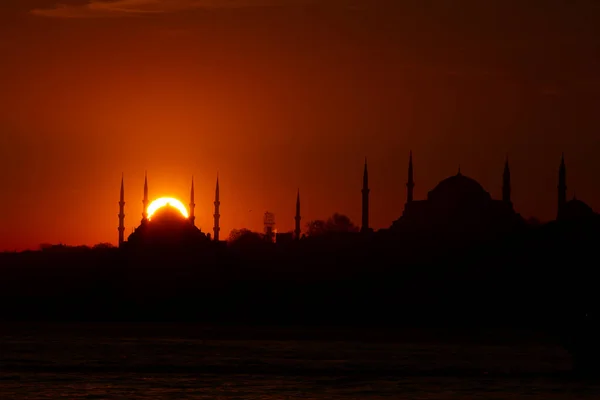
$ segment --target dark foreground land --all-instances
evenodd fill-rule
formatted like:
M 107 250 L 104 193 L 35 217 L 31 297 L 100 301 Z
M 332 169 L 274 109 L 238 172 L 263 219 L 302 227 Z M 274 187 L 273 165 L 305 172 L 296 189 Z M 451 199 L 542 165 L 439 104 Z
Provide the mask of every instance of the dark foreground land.
M 571 327 L 599 313 L 600 303 L 597 276 L 600 236 L 600 225 L 549 225 L 512 234 L 482 235 L 335 235 L 282 244 L 259 242 L 218 245 L 212 243 L 199 247 L 152 247 L 123 250 L 106 248 L 88 249 L 58 247 L 36 252 L 0 254 L 0 320 L 109 321 L 180 321 L 226 324 L 311 325 L 406 326 L 423 325 L 462 326 Z
M 403 398 L 454 399 L 475 398 L 498 399 L 595 399 L 600 393 L 600 381 L 589 377 L 583 378 L 573 374 L 571 355 L 543 333 L 520 329 L 386 329 L 213 326 L 193 324 L 144 324 L 116 323 L 57 324 L 5 323 L 0 326 L 0 394 L 3 399 L 32 398 L 88 398 L 259 399 L 303 398 L 356 399 Z
M 253 243 L 199 248 L 99 249 L 52 248 L 45 251 L 0 255 L 0 320 L 9 328 L 25 323 L 78 323 L 76 331 L 63 330 L 51 338 L 44 328 L 7 337 L 4 355 L 5 367 L 17 374 L 28 373 L 42 374 L 54 361 L 24 361 L 13 351 L 24 351 L 30 355 L 61 350 L 70 362 L 56 362 L 56 374 L 75 374 L 78 368 L 94 373 L 105 367 L 114 372 L 141 368 L 140 373 L 231 374 L 268 374 L 334 376 L 341 372 L 334 368 L 348 361 L 319 364 L 316 372 L 293 364 L 266 363 L 252 352 L 257 339 L 270 346 L 285 339 L 285 347 L 292 343 L 363 342 L 375 345 L 403 341 L 410 344 L 434 334 L 434 347 L 460 339 L 462 348 L 479 349 L 468 352 L 449 350 L 450 365 L 427 360 L 426 367 L 382 362 L 373 370 L 376 375 L 397 376 L 415 374 L 476 374 L 494 371 L 473 354 L 488 354 L 478 346 L 482 339 L 497 338 L 494 347 L 533 349 L 546 343 L 565 357 L 558 369 L 544 369 L 550 376 L 564 369 L 594 378 L 600 375 L 600 332 L 598 317 L 600 300 L 597 278 L 599 231 L 596 226 L 583 228 L 551 225 L 516 234 L 492 237 L 444 237 L 340 235 L 285 244 Z M 168 352 L 197 353 L 200 360 L 207 343 L 227 339 L 244 342 L 239 351 L 248 356 L 227 355 L 227 362 L 218 359 L 215 364 L 166 357 Z M 123 347 L 131 354 L 122 360 L 110 359 L 109 364 L 73 364 L 71 356 L 82 362 L 92 356 L 84 352 L 100 350 L 107 343 L 106 355 Z M 129 364 L 133 354 L 151 354 L 155 347 L 170 362 Z M 421 351 L 410 348 L 401 351 L 386 347 L 381 353 L 418 360 Z M 171 340 L 185 340 L 183 346 L 164 347 L 162 330 L 165 325 Z M 497 371 L 513 374 L 522 363 L 517 356 Z M 304 360 L 306 350 L 316 358 L 321 350 L 308 350 L 298 347 L 290 358 Z M 345 358 L 328 352 L 332 345 L 317 344 L 331 361 Z M 370 367 L 352 366 L 348 374 L 366 374 Z M 137 351 L 137 337 L 147 337 L 145 351 Z M 518 346 L 501 344 L 510 338 L 520 337 Z M 106 340 L 101 336 L 102 326 L 112 326 Z M 197 325 L 222 327 L 197 332 Z M 28 336 L 25 351 L 17 342 Z M 493 359 L 503 356 L 501 351 L 488 355 Z M 533 367 L 527 373 L 538 374 L 542 370 Z M 524 336 L 513 332 L 535 332 Z M 122 335 L 116 327 L 125 325 Z M 282 361 L 286 356 L 272 355 Z

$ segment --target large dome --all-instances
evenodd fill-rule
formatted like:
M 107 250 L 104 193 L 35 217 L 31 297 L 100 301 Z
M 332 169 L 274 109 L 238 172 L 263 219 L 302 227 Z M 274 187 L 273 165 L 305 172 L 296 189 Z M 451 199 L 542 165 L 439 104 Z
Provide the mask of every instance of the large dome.
M 173 222 L 175 223 L 179 222 L 188 221 L 181 213 L 178 209 L 174 207 L 169 204 L 167 204 L 156 211 L 152 216 L 150 222 L 153 224 Z
M 428 193 L 428 201 L 444 203 L 463 202 L 480 201 L 490 200 L 491 198 L 490 194 L 475 180 L 459 173 L 457 175 L 444 179 L 432 190 Z
M 580 200 L 574 198 L 566 203 L 561 213 L 561 219 L 581 219 L 586 218 L 593 217 L 595 214 L 592 208 L 584 202 Z

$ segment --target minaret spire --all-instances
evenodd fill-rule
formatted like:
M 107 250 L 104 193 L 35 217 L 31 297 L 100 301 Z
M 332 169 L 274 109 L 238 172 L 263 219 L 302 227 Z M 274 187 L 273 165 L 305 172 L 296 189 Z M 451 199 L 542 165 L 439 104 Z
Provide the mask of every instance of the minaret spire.
M 191 224 L 195 226 L 195 212 L 194 214 L 195 206 L 195 202 L 194 183 L 194 179 L 192 175 L 190 199 L 189 209 L 190 207 L 189 218 Z
M 148 187 L 147 172 L 145 172 L 144 191 L 143 204 L 142 223 L 144 223 L 148 221 L 148 212 L 147 214 L 149 202 L 148 195 Z
M 298 188 L 296 203 L 295 227 L 294 233 L 295 235 L 295 239 L 298 240 L 300 239 L 301 231 L 300 224 L 301 220 L 300 209 L 300 197 L 299 190 Z
M 412 149 L 409 154 L 408 176 L 408 180 L 406 185 L 407 187 L 407 203 L 411 203 L 413 200 L 414 181 L 413 172 L 413 168 Z
M 558 202 L 557 219 L 562 213 L 562 211 L 566 203 L 567 188 L 566 181 L 566 168 L 564 156 L 564 153 L 562 153 L 560 167 L 559 166 L 558 187 Z
M 365 156 L 365 160 L 363 176 L 362 201 L 362 223 L 361 232 L 369 232 L 369 193 L 370 191 L 368 183 L 368 174 L 367 163 L 367 159 Z
M 214 212 L 214 216 L 213 214 L 214 220 L 213 234 L 214 241 L 219 241 L 219 236 L 220 228 L 219 224 L 220 216 L 219 210 L 220 204 L 219 181 L 219 178 L 217 173 L 216 189 L 215 191 Z
M 121 187 L 120 190 L 119 213 L 118 215 L 119 219 L 119 225 L 118 229 L 119 235 L 118 243 L 119 247 L 122 247 L 124 242 L 124 229 L 125 231 L 124 220 L 125 216 L 124 211 L 125 202 L 124 197 L 124 177 L 122 173 Z
M 511 178 L 508 158 L 508 154 L 506 157 L 503 175 L 503 179 L 502 196 L 503 201 L 507 203 L 511 203 Z

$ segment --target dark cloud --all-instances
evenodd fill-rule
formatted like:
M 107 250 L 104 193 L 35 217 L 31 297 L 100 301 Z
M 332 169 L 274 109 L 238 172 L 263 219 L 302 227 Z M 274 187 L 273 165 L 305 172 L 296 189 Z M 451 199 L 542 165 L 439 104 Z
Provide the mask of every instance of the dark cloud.
M 261 7 L 308 3 L 312 0 L 109 0 L 91 0 L 86 3 L 80 4 L 70 4 L 62 3 L 47 7 L 34 8 L 31 13 L 38 16 L 60 18 L 90 18 L 135 16 L 179 12 L 198 9 L 231 8 Z

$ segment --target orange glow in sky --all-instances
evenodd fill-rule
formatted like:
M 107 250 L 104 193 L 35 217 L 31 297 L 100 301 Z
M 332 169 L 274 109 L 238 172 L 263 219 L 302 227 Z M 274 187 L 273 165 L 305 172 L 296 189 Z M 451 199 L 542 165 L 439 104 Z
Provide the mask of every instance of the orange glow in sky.
M 275 213 L 278 232 L 293 231 L 297 188 L 301 189 L 301 230 L 310 220 L 325 219 L 338 211 L 360 225 L 363 161 L 368 156 L 370 195 L 370 224 L 373 229 L 387 228 L 402 215 L 406 199 L 408 155 L 414 153 L 414 200 L 426 199 L 429 191 L 461 166 L 462 173 L 478 181 L 496 199 L 501 198 L 504 161 L 509 154 L 513 204 L 518 213 L 547 221 L 556 217 L 557 175 L 561 153 L 566 153 L 568 197 L 575 195 L 600 211 L 600 143 L 597 135 L 600 128 L 600 9 L 594 1 L 455 0 L 432 2 L 385 0 L 7 0 L 0 6 L 0 250 L 37 249 L 40 243 L 95 244 L 107 241 L 117 245 L 120 181 L 124 175 L 126 234 L 139 226 L 143 210 L 144 171 L 148 171 L 150 198 L 166 195 L 189 202 L 192 175 L 195 183 L 196 227 L 212 232 L 217 173 L 220 178 L 220 227 L 223 240 L 236 228 L 262 232 L 264 211 Z
M 189 216 L 188 212 L 186 208 L 182 202 L 175 198 L 169 197 L 161 197 L 151 202 L 148 208 L 148 219 L 152 220 L 151 219 L 153 214 L 159 209 L 166 206 L 170 206 L 175 208 L 181 213 L 183 217 L 188 218 Z

